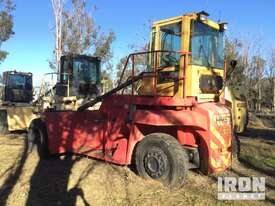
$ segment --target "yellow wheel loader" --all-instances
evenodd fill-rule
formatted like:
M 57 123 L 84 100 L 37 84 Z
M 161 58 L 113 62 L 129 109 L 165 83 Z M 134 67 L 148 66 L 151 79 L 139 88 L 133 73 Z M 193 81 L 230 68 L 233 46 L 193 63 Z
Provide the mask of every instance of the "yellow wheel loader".
M 43 111 L 46 109 L 55 109 L 59 111 L 77 110 L 79 106 L 92 99 L 98 96 L 101 92 L 101 60 L 97 57 L 82 55 L 67 55 L 61 57 L 60 66 L 60 73 L 51 73 L 45 74 L 40 88 L 39 97 L 34 103 L 39 107 L 39 111 Z
M 13 71 L 8 71 L 3 73 L 2 82 L 0 86 L 0 133 L 4 134 L 8 132 L 19 131 L 27 131 L 34 119 L 40 118 L 40 113 L 46 109 L 56 109 L 60 111 L 65 110 L 75 110 L 86 101 L 93 99 L 101 93 L 100 60 L 99 58 L 85 55 L 67 55 L 61 57 L 60 73 L 48 73 L 44 76 L 51 76 L 50 81 L 44 79 L 41 84 L 39 94 L 37 99 L 33 102 L 33 78 L 32 73 L 28 73 Z
M 32 73 L 19 72 L 15 71 L 7 71 L 3 72 L 2 81 L 0 88 L 0 133 L 4 134 L 8 132 L 16 131 L 21 130 L 26 130 L 34 117 L 32 105 L 33 94 Z

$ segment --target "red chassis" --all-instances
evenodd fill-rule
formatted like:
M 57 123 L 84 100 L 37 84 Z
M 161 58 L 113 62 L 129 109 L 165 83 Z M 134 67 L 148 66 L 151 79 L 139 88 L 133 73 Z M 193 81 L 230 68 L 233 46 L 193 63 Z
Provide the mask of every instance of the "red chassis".
M 99 110 L 93 111 L 86 110 L 82 112 L 65 111 L 67 112 L 50 111 L 44 112 L 43 116 L 46 126 L 48 138 L 48 146 L 50 154 L 57 154 L 71 152 L 81 154 L 100 159 L 121 165 L 126 165 L 131 164 L 136 145 L 148 135 L 154 133 L 163 133 L 171 135 L 178 140 L 179 144 L 185 148 L 197 150 L 199 153 L 199 167 L 205 173 L 213 173 L 223 171 L 231 165 L 231 143 L 232 131 L 230 117 L 230 112 L 225 106 L 220 103 L 211 102 L 197 104 L 194 98 L 178 99 L 171 97 L 150 97 L 123 95 L 113 95 L 103 99 L 102 104 Z

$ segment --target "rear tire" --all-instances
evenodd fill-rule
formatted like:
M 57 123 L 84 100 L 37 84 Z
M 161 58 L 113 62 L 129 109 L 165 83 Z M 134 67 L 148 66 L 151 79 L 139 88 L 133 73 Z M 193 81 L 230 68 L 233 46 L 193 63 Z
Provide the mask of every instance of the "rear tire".
M 143 177 L 147 179 L 155 179 L 172 188 L 178 188 L 183 185 L 184 181 L 186 177 L 188 166 L 188 158 L 187 154 L 175 138 L 169 135 L 162 133 L 155 133 L 147 136 L 137 145 L 135 153 L 135 163 L 138 174 Z
M 0 110 L 0 134 L 3 135 L 7 134 L 8 132 L 8 126 L 7 115 L 7 111 L 5 110 Z
M 47 132 L 45 124 L 40 120 L 38 119 L 39 120 L 34 120 L 31 125 L 28 132 L 28 145 L 29 151 L 33 150 L 36 146 L 38 154 L 41 159 L 48 158 L 50 155 L 48 147 L 48 143 Z

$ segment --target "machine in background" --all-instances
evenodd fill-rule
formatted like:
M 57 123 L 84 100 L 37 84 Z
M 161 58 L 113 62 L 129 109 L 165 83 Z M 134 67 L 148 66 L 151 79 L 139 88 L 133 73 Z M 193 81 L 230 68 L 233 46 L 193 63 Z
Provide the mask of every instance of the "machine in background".
M 33 96 L 33 86 L 32 73 L 19 72 L 15 71 L 8 71 L 4 72 L 3 71 L 2 82 L 0 89 L 0 133 L 4 134 L 8 132 L 22 130 L 27 130 L 31 121 L 34 117 L 32 104 Z
M 88 101 L 95 98 L 101 94 L 101 62 L 100 58 L 96 57 L 89 56 L 83 55 L 67 55 L 61 57 L 60 64 L 60 73 L 49 73 L 45 74 L 40 88 L 39 97 L 36 101 L 36 105 L 40 106 L 40 111 L 44 111 L 46 109 L 52 108 L 60 111 L 65 110 L 77 110 L 78 107 Z

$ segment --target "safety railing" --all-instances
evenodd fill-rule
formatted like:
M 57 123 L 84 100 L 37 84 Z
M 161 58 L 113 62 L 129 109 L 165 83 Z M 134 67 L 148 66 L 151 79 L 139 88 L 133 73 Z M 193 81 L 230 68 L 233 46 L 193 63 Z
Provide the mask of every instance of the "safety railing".
M 149 77 L 153 78 L 153 93 L 155 97 L 157 94 L 157 83 L 158 73 L 167 67 L 172 66 L 178 65 L 183 67 L 183 72 L 179 72 L 179 77 L 174 81 L 183 81 L 183 88 L 185 88 L 185 81 L 184 81 L 186 73 L 186 68 L 188 64 L 188 60 L 190 52 L 171 51 L 165 50 L 158 50 L 154 51 L 150 51 L 134 53 L 130 54 L 126 59 L 124 67 L 122 71 L 117 85 L 118 87 L 122 84 L 123 80 L 134 79 L 138 74 L 143 73 L 144 79 Z M 135 66 L 140 63 L 140 62 L 145 63 L 145 71 L 135 71 L 139 69 Z M 134 82 L 131 86 L 131 94 L 134 95 L 135 87 Z M 168 63 L 166 64 L 162 62 L 165 56 L 167 55 Z M 169 60 L 171 56 L 171 61 L 169 66 Z M 122 89 L 122 94 L 125 89 L 126 88 Z M 140 58 L 141 55 L 146 57 Z M 184 62 L 180 65 L 181 60 Z M 126 73 L 129 75 L 125 78 Z M 128 72 L 125 71 L 127 71 L 128 68 Z
M 46 96 L 54 96 L 55 94 L 56 85 L 61 82 L 60 77 L 61 76 L 66 77 L 66 82 L 64 85 L 67 89 L 66 93 L 68 98 L 69 95 L 70 97 L 70 89 L 69 84 L 70 86 L 70 78 L 69 78 L 71 74 L 67 73 L 50 72 L 52 73 L 48 73 L 44 74 L 39 91 L 38 98 L 38 100 Z
M 154 84 L 154 96 L 157 96 L 157 81 L 158 73 L 165 69 L 165 66 L 161 65 L 161 54 L 167 53 L 170 54 L 178 54 L 180 58 L 177 64 L 183 66 L 183 71 L 179 77 L 176 81 L 183 81 L 183 88 L 185 88 L 185 80 L 184 82 L 186 70 L 188 63 L 188 59 L 190 52 L 165 51 L 158 50 L 160 51 L 152 51 L 133 53 L 128 56 L 126 60 L 119 79 L 116 87 L 110 91 L 100 96 L 99 96 L 92 100 L 87 102 L 78 108 L 78 111 L 83 111 L 101 101 L 105 98 L 121 91 L 123 92 L 127 87 L 131 86 L 131 94 L 134 95 L 134 84 L 141 80 L 145 78 L 152 77 Z M 137 61 L 138 61 L 145 65 L 143 70 L 136 71 L 137 67 L 134 66 L 137 65 Z M 141 60 L 136 57 L 139 55 L 150 55 L 150 58 Z M 125 79 L 124 77 L 126 74 L 126 69 L 129 68 L 130 73 L 128 75 Z M 184 61 L 181 65 L 179 61 Z M 150 67 L 148 70 L 148 66 Z M 130 64 L 130 69 L 129 67 Z M 185 91 L 184 94 L 185 96 Z

